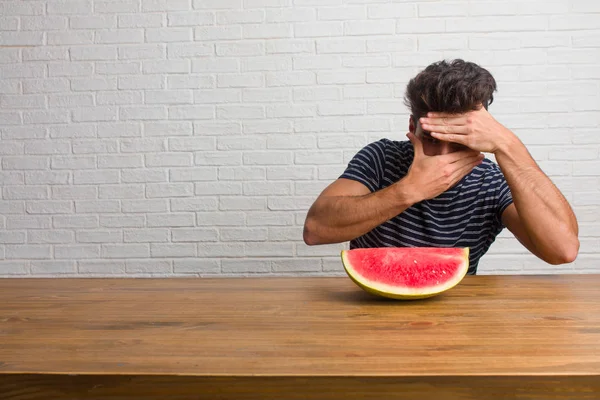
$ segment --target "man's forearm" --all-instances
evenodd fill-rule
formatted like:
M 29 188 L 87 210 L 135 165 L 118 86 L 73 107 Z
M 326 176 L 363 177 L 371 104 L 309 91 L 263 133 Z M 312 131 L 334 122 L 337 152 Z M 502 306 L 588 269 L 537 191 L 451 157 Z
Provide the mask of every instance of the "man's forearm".
M 304 227 L 304 241 L 310 245 L 336 243 L 347 241 L 363 235 L 388 220 L 401 213 L 416 202 L 407 184 L 402 180 L 380 191 L 361 196 L 326 196 L 318 200 L 309 210 Z
M 495 153 L 496 159 L 506 179 L 511 191 L 514 203 L 522 223 L 532 243 L 541 257 L 547 260 L 560 259 L 562 254 L 568 254 L 574 243 L 578 243 L 578 227 L 576 218 L 568 202 L 559 190 L 537 165 L 523 144 L 512 132 L 508 131 L 507 136 L 509 140 Z

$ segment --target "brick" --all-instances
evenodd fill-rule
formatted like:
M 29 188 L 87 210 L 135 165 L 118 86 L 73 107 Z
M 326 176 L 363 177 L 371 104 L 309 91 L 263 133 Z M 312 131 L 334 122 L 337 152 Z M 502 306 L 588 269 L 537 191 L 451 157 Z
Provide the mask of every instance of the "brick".
M 305 102 L 326 101 L 330 100 L 334 101 L 341 100 L 342 96 L 341 93 L 341 89 L 337 87 L 326 87 L 320 86 L 318 87 L 303 87 L 293 88 L 293 98 L 294 102 Z
M 105 137 L 122 137 L 120 138 L 129 137 L 137 137 L 141 136 L 141 130 L 139 124 L 129 123 L 109 123 L 105 122 L 98 124 L 98 137 L 102 138 Z
M 222 262 L 222 273 L 267 273 L 271 271 L 269 261 L 259 260 L 253 259 L 247 260 L 224 259 Z
M 241 183 L 237 182 L 202 182 L 201 184 L 197 184 L 195 188 L 195 194 L 200 196 L 209 195 L 242 195 L 242 187 Z
M 230 210 L 244 210 L 242 211 L 258 210 L 259 211 L 266 210 L 267 203 L 265 197 L 250 197 L 246 196 L 242 197 L 238 196 L 230 197 L 224 196 L 220 196 L 219 199 L 220 209 L 225 211 Z
M 381 20 L 377 21 L 348 21 L 344 22 L 344 35 L 348 36 L 377 35 L 390 35 L 395 33 L 396 25 L 395 20 Z
M 52 251 L 51 246 L 47 245 L 5 245 L 5 256 L 7 260 L 16 259 L 23 259 L 27 260 L 38 259 L 48 259 L 52 258 Z
M 78 272 L 81 274 L 99 275 L 102 276 L 108 274 L 120 275 L 124 275 L 126 271 L 125 263 L 121 261 L 112 260 L 110 261 L 84 261 L 78 262 Z
M 218 167 L 218 180 L 226 180 L 247 181 L 250 180 L 262 180 L 266 179 L 266 172 L 264 167 Z
M 150 256 L 150 244 L 103 244 L 101 247 L 101 257 L 110 259 L 114 258 L 118 258 L 122 259 L 127 258 L 146 258 Z
M 119 1 L 111 0 L 96 0 L 94 6 L 94 13 L 128 13 L 139 12 L 140 4 L 139 0 L 123 0 Z
M 202 226 L 243 226 L 245 223 L 245 213 L 239 212 L 221 212 L 217 213 L 213 212 L 199 212 L 196 214 L 197 220 L 197 225 Z
M 310 180 L 315 178 L 315 171 L 314 167 L 300 167 L 296 166 L 292 167 L 268 167 L 266 173 L 267 171 L 267 179 L 270 181 L 285 180 L 290 180 L 294 181 L 299 180 Z
M 181 154 L 165 153 L 163 154 L 150 154 L 146 155 L 146 166 L 151 167 L 184 167 L 193 165 L 193 156 L 191 153 L 187 154 Z
M 77 109 L 73 110 L 73 121 L 77 122 L 100 121 L 116 121 L 118 117 L 117 111 L 117 107 L 95 107 L 91 109 Z M 67 122 L 66 120 L 61 122 Z
M 168 14 L 168 26 L 190 26 L 195 27 L 199 25 L 213 25 L 215 21 L 215 14 L 211 12 L 191 12 L 172 12 Z
M 267 229 L 263 228 L 220 228 L 220 240 L 224 242 L 233 241 L 263 241 L 267 240 Z
M 168 113 L 169 119 L 174 120 L 188 120 L 209 119 L 213 119 L 215 114 L 214 108 L 209 106 L 204 106 L 186 105 L 184 106 L 173 106 L 168 108 Z
M 194 97 L 193 101 L 197 104 L 207 104 L 230 103 L 240 103 L 242 98 L 242 89 L 238 88 L 230 89 L 223 89 L 222 88 L 218 89 L 198 90 L 194 91 Z
M 69 80 L 62 78 L 48 78 L 40 80 L 37 79 L 27 80 L 23 82 L 23 94 L 45 93 L 69 92 Z
M 92 78 L 86 77 L 88 78 L 75 78 L 71 79 L 71 87 L 72 91 L 91 91 L 116 90 L 118 86 L 118 82 L 116 77 L 96 77 Z
M 164 140 L 159 138 L 135 138 L 133 139 L 125 139 L 120 141 L 120 145 L 121 152 L 126 153 L 136 153 L 157 152 L 161 152 L 166 150 L 166 145 Z
M 241 153 L 237 152 L 211 152 L 203 151 L 195 154 L 195 164 L 198 165 L 218 166 L 229 165 L 241 165 L 242 161 Z
M 154 229 L 141 229 L 125 229 L 123 233 L 124 243 L 153 243 L 168 242 L 169 238 L 169 230 L 165 228 L 161 229 L 156 228 Z
M 118 184 L 120 181 L 120 179 L 118 171 L 74 171 L 73 180 L 76 185 L 111 184 Z
M 329 70 L 338 68 L 338 69 L 342 67 L 342 57 L 335 55 L 307 55 L 303 56 L 297 56 L 293 57 L 293 65 L 294 69 L 299 70 Z
M 121 181 L 125 183 L 137 183 L 160 182 L 167 182 L 168 178 L 167 171 L 163 168 L 159 168 L 153 169 L 145 167 L 147 168 L 122 169 L 120 175 Z
M 166 56 L 166 48 L 164 44 L 149 44 L 145 45 L 132 45 L 120 46 L 118 49 L 118 58 L 124 60 L 137 60 L 150 59 L 154 60 L 159 59 L 164 59 Z
M 245 243 L 246 246 L 245 251 L 246 256 L 251 257 L 292 257 L 294 250 L 293 244 L 289 243 L 262 243 L 258 242 L 256 243 Z
M 261 42 L 257 41 L 250 41 L 246 40 L 241 42 L 219 43 L 216 44 L 216 52 L 217 56 L 224 57 L 230 57 L 257 56 L 265 54 L 265 44 Z M 269 41 L 270 44 L 273 41 Z
M 144 195 L 144 189 L 143 185 L 129 184 L 119 184 L 115 185 L 103 185 L 99 186 L 99 193 L 97 197 L 100 199 L 129 199 L 142 198 Z
M 124 121 L 131 120 L 163 120 L 167 118 L 167 108 L 160 106 L 134 106 L 130 107 L 121 107 L 119 117 L 119 119 Z
M 158 13 L 152 14 L 144 13 L 146 14 L 132 14 L 118 15 L 117 18 L 118 23 L 117 24 L 119 28 L 151 28 L 162 27 L 164 15 Z
M 174 11 L 187 10 L 191 9 L 191 0 L 142 0 L 142 12 L 155 12 Z
M 193 187 L 192 183 L 150 183 L 146 185 L 146 194 L 148 198 L 157 198 L 180 197 L 189 197 L 193 195 Z
M 242 27 L 235 25 L 229 26 L 204 26 L 196 27 L 194 31 L 194 40 L 199 41 L 208 41 L 231 40 L 242 39 Z
M 70 49 L 70 54 L 71 60 L 80 61 L 97 61 L 110 60 L 117 59 L 117 48 L 112 46 L 102 46 L 96 45 L 94 46 L 90 46 L 74 47 Z
M 47 275 L 52 276 L 58 274 L 66 274 L 75 275 L 77 272 L 77 267 L 75 261 L 60 260 L 62 261 L 31 261 L 31 271 L 32 275 Z
M 220 273 L 221 269 L 219 260 L 201 259 L 180 259 L 174 261 L 174 273 L 191 273 L 203 275 L 206 274 L 216 274 Z
M 193 33 L 192 28 L 178 27 L 171 27 L 167 28 L 146 28 L 146 41 L 149 43 L 156 42 L 160 43 L 175 42 L 180 42 L 191 41 L 193 37 Z
M 267 54 L 288 54 L 311 53 L 315 53 L 315 48 L 314 41 L 310 39 L 274 39 L 270 40 L 266 43 L 266 48 L 267 49 L 263 48 L 261 53 L 257 54 L 246 54 L 249 55 L 258 55 L 262 54 L 266 51 Z
M 125 269 L 128 274 L 167 274 L 172 272 L 171 262 L 167 260 L 125 260 Z
M 185 227 L 194 226 L 195 217 L 194 213 L 188 212 L 182 212 L 176 213 L 172 212 L 167 214 L 148 214 L 148 227 L 163 227 L 170 228 Z
M 260 57 L 250 57 L 242 59 L 242 65 L 241 70 L 245 72 L 262 71 L 288 71 L 292 69 L 292 65 L 291 58 L 287 56 L 264 56 Z
M 77 231 L 77 242 L 82 243 L 118 243 L 123 241 L 123 232 L 116 230 L 96 230 L 92 231 Z
M 141 91 L 130 91 L 121 90 L 117 91 L 105 91 L 96 93 L 96 101 L 98 105 L 118 105 L 137 104 L 142 103 L 142 98 L 143 96 Z
M 269 106 L 266 109 L 268 118 L 292 118 L 313 117 L 317 114 L 315 105 L 292 105 L 290 106 Z
M 150 246 L 151 253 L 151 257 L 196 257 L 196 245 L 189 243 L 177 244 L 169 243 L 171 244 L 152 243 Z
M 367 9 L 363 6 L 347 6 L 343 7 L 321 7 L 317 8 L 318 18 L 320 20 L 325 20 L 329 21 L 334 20 L 346 21 L 347 20 L 362 20 L 367 18 Z
M 46 102 L 44 96 L 38 95 L 5 95 L 0 97 L 0 107 L 8 109 L 26 109 L 45 108 Z
M 256 196 L 279 195 L 290 195 L 292 191 L 291 183 L 287 182 L 245 182 L 243 188 L 243 192 L 245 196 Z
M 197 198 L 175 198 L 170 200 L 171 206 L 171 210 L 176 212 L 177 211 L 216 211 L 218 207 L 218 203 L 217 198 L 207 197 L 201 197 Z
M 11 276 L 18 275 L 28 275 L 30 267 L 29 266 L 30 262 L 24 261 L 23 262 L 19 261 L 0 261 L 0 274 L 5 275 Z
M 98 155 L 98 168 L 136 168 L 144 166 L 142 154 L 129 154 L 125 155 Z
M 211 76 L 204 76 L 187 75 L 183 76 L 167 76 L 167 87 L 170 89 L 189 89 L 212 88 L 215 86 L 215 79 Z
M 194 57 L 213 56 L 215 51 L 213 44 L 203 43 L 169 43 L 167 46 L 167 54 L 169 59 L 176 58 L 185 58 Z M 216 63 L 221 62 L 224 60 L 205 59 L 194 59 L 191 64 L 195 67 L 191 70 L 194 72 L 208 72 L 208 70 L 202 70 L 200 62 L 207 62 L 211 61 Z M 231 72 L 226 70 L 225 71 L 217 70 L 216 72 Z M 237 67 L 237 61 L 235 61 L 236 65 Z
M 233 254 L 240 257 L 244 257 L 244 248 L 243 244 L 239 243 L 198 243 L 198 256 L 203 258 L 212 257 L 229 257 Z
M 117 18 L 113 15 L 74 15 L 69 17 L 69 25 L 71 29 L 108 29 L 117 27 Z M 75 35 L 79 37 L 86 37 L 94 32 L 62 32 L 64 39 L 69 35 Z M 69 43 L 73 45 L 78 43 Z
M 123 213 L 162 213 L 167 212 L 169 208 L 168 201 L 163 199 L 140 199 L 136 200 L 121 200 L 122 208 Z
M 353 38 L 335 39 L 331 39 L 317 39 L 316 44 L 316 49 L 318 54 L 326 54 L 337 53 L 341 54 L 350 53 L 358 53 L 363 54 L 366 50 L 366 40 L 362 39 Z
M 37 65 L 29 64 L 25 65 L 21 64 L 7 64 L 3 65 L 0 65 L 0 74 L 1 72 L 4 79 L 13 78 L 40 78 L 44 76 L 44 67 L 41 65 Z
M 191 122 L 181 121 L 159 122 L 151 122 L 144 122 L 143 126 L 144 128 L 144 132 L 147 137 L 162 136 L 168 137 L 177 136 L 188 136 L 192 135 L 193 131 L 193 126 Z
M 219 138 L 217 148 L 224 151 L 231 150 L 258 150 L 266 148 L 266 141 L 264 138 L 250 137 L 239 137 L 234 136 L 228 137 Z
M 173 242 L 216 242 L 218 239 L 218 233 L 216 229 L 202 228 L 177 228 L 172 230 L 172 238 Z
M 7 16 L 18 16 L 39 15 L 43 15 L 45 10 L 45 4 L 34 1 L 4 1 L 0 3 L 0 15 Z
M 43 45 L 43 32 L 10 31 L 0 31 L 0 46 L 30 46 Z
M 179 182 L 212 181 L 217 181 L 217 168 L 201 168 L 190 168 L 174 169 L 172 168 L 169 172 L 169 180 L 172 182 Z
M 294 36 L 298 38 L 309 37 L 309 38 L 318 37 L 327 37 L 344 36 L 344 25 L 342 22 L 332 21 L 319 21 L 321 22 L 300 23 L 294 24 Z
M 227 120 L 244 119 L 261 119 L 265 117 L 265 111 L 263 106 L 237 106 L 226 105 L 222 106 L 216 106 L 216 115 L 217 119 Z
M 6 216 L 6 228 L 10 230 L 19 229 L 40 229 L 61 228 L 58 226 L 52 226 L 52 218 L 49 216 Z
M 93 94 L 78 94 L 56 95 L 48 95 L 48 103 L 49 107 L 54 108 L 61 108 L 84 107 L 89 107 L 94 106 Z
M 216 14 L 216 23 L 222 25 L 240 24 L 263 23 L 265 20 L 265 13 L 261 10 L 242 10 L 238 11 L 218 11 Z M 280 22 L 278 21 L 268 21 L 271 22 Z
M 283 260 L 271 261 L 271 267 L 274 273 L 299 273 L 316 272 L 320 272 L 322 268 L 320 259 L 310 258 L 303 258 L 305 259 Z
M 119 77 L 118 82 L 118 89 L 121 90 L 158 89 L 164 88 L 164 81 L 163 76 L 157 75 L 155 76 L 141 76 Z

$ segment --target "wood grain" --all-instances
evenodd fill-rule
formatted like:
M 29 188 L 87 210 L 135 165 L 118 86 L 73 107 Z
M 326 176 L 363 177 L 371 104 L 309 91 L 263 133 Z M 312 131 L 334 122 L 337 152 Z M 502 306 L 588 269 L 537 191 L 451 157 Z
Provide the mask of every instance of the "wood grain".
M 438 297 L 412 302 L 379 299 L 365 293 L 346 278 L 80 279 L 0 279 L 0 398 L 18 399 L 53 398 L 90 398 L 82 394 L 94 392 L 93 398 L 160 398 L 160 388 L 181 398 L 334 398 L 340 390 L 349 398 L 371 398 L 375 393 L 387 398 L 439 398 L 440 390 L 446 399 L 502 398 L 529 399 L 560 398 L 600 399 L 600 275 L 552 275 L 544 276 L 467 276 L 457 287 Z M 481 390 L 491 392 L 481 398 Z M 492 393 L 497 388 L 500 398 Z

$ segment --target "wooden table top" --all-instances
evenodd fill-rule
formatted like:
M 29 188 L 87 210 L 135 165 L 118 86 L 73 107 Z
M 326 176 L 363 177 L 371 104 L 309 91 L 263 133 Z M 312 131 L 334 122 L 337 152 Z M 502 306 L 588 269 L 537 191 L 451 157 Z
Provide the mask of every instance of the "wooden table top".
M 348 277 L 280 278 L 54 279 L 0 279 L 0 374 L 33 373 L 58 374 L 142 374 L 154 375 L 227 376 L 481 376 L 600 375 L 600 275 L 565 275 L 525 276 L 467 276 L 459 285 L 442 295 L 429 299 L 406 302 L 376 298 L 362 291 Z

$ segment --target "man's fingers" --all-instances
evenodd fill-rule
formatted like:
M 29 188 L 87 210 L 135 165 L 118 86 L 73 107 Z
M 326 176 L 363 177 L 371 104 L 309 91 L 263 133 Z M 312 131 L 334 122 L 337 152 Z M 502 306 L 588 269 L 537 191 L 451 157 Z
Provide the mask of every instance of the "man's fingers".
M 455 171 L 452 177 L 453 182 L 456 183 L 470 172 L 478 165 L 481 163 L 481 159 L 476 159 L 478 160 L 468 162 L 463 165 Z
M 461 134 L 445 133 L 441 133 L 433 131 L 432 130 L 431 135 L 432 137 L 439 140 L 450 142 L 461 144 L 468 147 L 467 143 L 468 139 L 467 135 Z
M 466 125 L 468 117 L 464 115 L 460 115 L 440 113 L 429 113 L 427 117 L 423 117 L 418 120 L 423 125 L 439 125 L 443 126 L 462 125 Z
M 465 125 L 447 125 L 421 124 L 422 128 L 427 131 L 432 132 L 446 134 L 463 134 L 463 135 L 468 133 L 468 127 Z
M 482 156 L 482 153 L 478 152 L 474 150 L 468 149 L 469 150 L 464 150 L 458 151 L 444 155 L 440 156 L 441 157 L 445 159 L 443 160 L 451 164 L 463 159 L 474 157 Z

